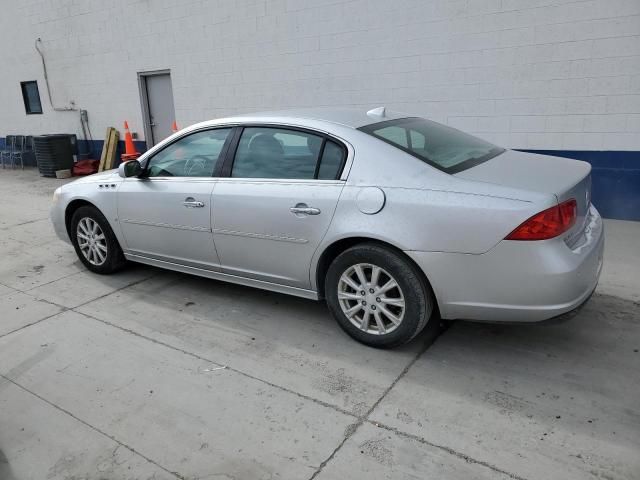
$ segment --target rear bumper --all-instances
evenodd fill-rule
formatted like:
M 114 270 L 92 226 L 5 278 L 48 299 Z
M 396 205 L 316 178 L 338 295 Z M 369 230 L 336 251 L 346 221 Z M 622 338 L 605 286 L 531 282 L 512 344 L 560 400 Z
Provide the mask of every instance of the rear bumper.
M 551 318 L 537 322 L 537 324 L 550 325 L 555 325 L 563 323 L 570 320 L 580 313 L 580 312 L 585 305 L 591 298 L 595 292 L 595 288 L 578 306 L 571 310 L 565 313 L 560 314 Z
M 586 302 L 595 289 L 601 272 L 604 246 L 603 223 L 596 209 L 591 207 L 589 220 L 579 239 L 570 248 L 561 237 L 545 241 L 502 241 L 488 252 L 479 255 L 435 252 L 406 252 L 424 271 L 431 283 L 438 302 L 442 318 L 497 322 L 537 322 L 554 318 L 572 311 Z

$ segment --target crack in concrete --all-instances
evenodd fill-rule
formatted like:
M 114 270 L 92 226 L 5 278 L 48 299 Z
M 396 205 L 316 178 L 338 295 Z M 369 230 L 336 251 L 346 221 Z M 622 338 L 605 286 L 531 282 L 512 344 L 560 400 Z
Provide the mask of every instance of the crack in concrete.
M 78 417 L 69 411 L 50 401 L 10 378 L 0 374 L 0 378 L 5 380 L 42 401 L 61 412 L 113 441 L 137 455 L 169 474 L 180 480 L 187 480 L 185 477 L 176 472 L 174 472 L 163 466 L 135 449 L 84 420 Z
M 457 451 L 450 447 L 433 443 L 422 437 L 399 430 L 397 427 L 393 427 L 382 423 L 367 419 L 366 422 L 372 425 L 394 433 L 402 437 L 407 438 L 440 450 L 459 458 L 469 463 L 480 465 L 488 468 L 494 471 L 505 475 L 515 480 L 527 480 L 526 478 L 502 469 L 494 465 L 484 461 L 476 459 L 463 453 Z
M 478 460 L 465 454 L 446 446 L 440 445 L 430 442 L 422 437 L 416 436 L 402 431 L 396 428 L 369 419 L 370 416 L 387 395 L 408 372 L 411 368 L 428 348 L 438 339 L 436 338 L 434 342 L 430 342 L 423 346 L 413 359 L 409 362 L 401 372 L 381 395 L 365 414 L 358 418 L 357 422 L 349 426 L 343 439 L 330 455 L 319 466 L 308 480 L 314 480 L 334 457 L 343 446 L 356 432 L 365 422 L 377 427 L 385 429 L 398 435 L 438 449 L 463 460 L 469 463 L 480 465 L 490 469 L 495 472 L 503 474 L 514 480 L 528 480 L 523 477 L 514 474 L 482 460 Z
M 347 430 L 343 439 L 328 457 L 322 462 L 308 480 L 313 480 L 320 474 L 327 464 L 331 461 L 346 442 L 350 438 L 354 435 L 361 425 L 365 423 L 371 414 L 391 390 L 406 374 L 409 370 L 433 342 L 427 342 L 410 361 L 400 373 L 383 392 L 379 398 L 374 403 L 363 415 L 359 417 L 356 423 L 351 425 Z

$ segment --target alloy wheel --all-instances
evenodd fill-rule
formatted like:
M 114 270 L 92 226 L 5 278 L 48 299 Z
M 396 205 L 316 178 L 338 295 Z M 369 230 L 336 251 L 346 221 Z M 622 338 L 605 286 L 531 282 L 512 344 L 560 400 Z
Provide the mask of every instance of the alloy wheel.
M 405 299 L 402 291 L 397 281 L 385 270 L 375 265 L 366 263 L 360 263 L 351 266 L 343 272 L 338 283 L 338 301 L 343 313 L 352 324 L 361 330 L 370 334 L 381 335 L 390 333 L 398 327 L 403 319 L 405 311 Z
M 79 248 L 86 260 L 93 265 L 98 266 L 102 265 L 106 261 L 108 249 L 106 237 L 99 224 L 93 219 L 89 217 L 84 217 L 78 222 L 76 234 Z

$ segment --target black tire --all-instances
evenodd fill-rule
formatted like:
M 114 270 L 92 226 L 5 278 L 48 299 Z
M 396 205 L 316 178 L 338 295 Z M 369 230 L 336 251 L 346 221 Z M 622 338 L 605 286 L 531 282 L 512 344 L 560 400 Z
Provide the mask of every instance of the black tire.
M 90 271 L 100 274 L 110 274 L 119 270 L 127 263 L 118 241 L 107 220 L 101 212 L 95 207 L 86 205 L 79 208 L 74 212 L 71 221 L 69 234 L 74 247 L 79 258 L 82 262 Z M 106 246 L 106 257 L 103 262 L 97 265 L 90 262 L 80 248 L 78 234 L 78 224 L 85 219 L 90 219 L 98 224 L 104 235 Z
M 362 343 L 375 348 L 393 348 L 409 342 L 427 327 L 429 343 L 436 338 L 440 330 L 439 316 L 432 313 L 436 310 L 435 299 L 431 289 L 421 273 L 413 264 L 396 251 L 374 243 L 362 243 L 348 249 L 335 258 L 328 270 L 325 280 L 325 296 L 330 311 L 342 329 L 353 338 Z M 370 333 L 354 325 L 345 314 L 338 298 L 338 291 L 341 276 L 357 264 L 367 264 L 379 267 L 388 273 L 397 283 L 404 299 L 404 314 L 400 322 L 394 330 L 380 334 Z M 355 306 L 358 301 L 349 300 Z M 377 297 L 374 301 L 380 301 Z

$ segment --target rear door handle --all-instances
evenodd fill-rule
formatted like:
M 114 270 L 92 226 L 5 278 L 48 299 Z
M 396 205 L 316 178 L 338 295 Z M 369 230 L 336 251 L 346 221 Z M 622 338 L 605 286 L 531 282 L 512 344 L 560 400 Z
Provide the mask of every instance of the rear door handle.
M 183 203 L 183 205 L 187 208 L 200 208 L 204 207 L 205 204 L 203 202 L 197 201 L 192 197 L 187 197 Z
M 311 207 L 304 203 L 299 203 L 290 208 L 291 213 L 298 215 L 319 215 L 321 212 L 321 210 L 317 208 Z

